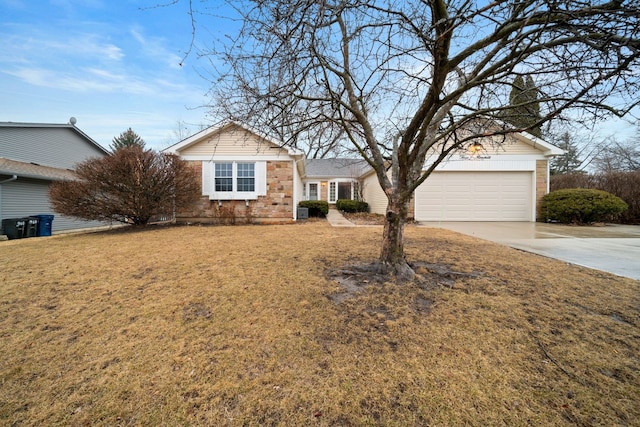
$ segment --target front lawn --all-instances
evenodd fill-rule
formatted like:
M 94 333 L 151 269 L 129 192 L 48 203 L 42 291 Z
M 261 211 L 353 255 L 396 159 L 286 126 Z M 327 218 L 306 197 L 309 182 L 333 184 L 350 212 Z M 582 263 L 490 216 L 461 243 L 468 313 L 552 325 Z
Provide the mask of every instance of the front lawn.
M 640 425 L 640 282 L 536 256 L 441 229 L 407 227 L 406 251 L 410 261 L 424 263 L 418 270 L 424 280 L 406 285 L 363 283 L 361 292 L 348 292 L 327 273 L 349 264 L 374 260 L 382 238 L 380 227 L 332 228 L 323 221 L 284 226 L 164 227 L 0 242 L 0 425 L 212 425 L 399 426 Z

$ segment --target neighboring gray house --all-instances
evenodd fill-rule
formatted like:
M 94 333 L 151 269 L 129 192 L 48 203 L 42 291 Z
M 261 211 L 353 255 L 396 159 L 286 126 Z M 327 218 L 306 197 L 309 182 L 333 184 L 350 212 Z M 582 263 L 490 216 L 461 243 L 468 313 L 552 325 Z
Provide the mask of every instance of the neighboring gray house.
M 0 122 L 0 219 L 18 218 L 41 214 L 55 215 L 52 227 L 53 232 L 58 231 L 106 225 L 96 221 L 87 222 L 57 214 L 52 210 L 48 195 L 48 186 L 53 181 L 73 178 L 72 168 L 78 163 L 90 158 L 108 155 L 108 151 L 72 124 L 55 124 Z

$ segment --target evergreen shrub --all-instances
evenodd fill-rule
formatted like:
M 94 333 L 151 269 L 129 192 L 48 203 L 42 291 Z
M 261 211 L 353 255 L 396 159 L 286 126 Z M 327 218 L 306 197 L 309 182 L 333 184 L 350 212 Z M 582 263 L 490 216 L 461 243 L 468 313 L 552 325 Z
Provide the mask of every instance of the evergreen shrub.
M 309 200 L 305 201 L 301 201 L 298 206 L 304 208 L 308 208 L 309 212 L 309 217 L 324 217 L 328 214 L 329 208 L 327 201 L 315 200 Z
M 554 191 L 544 196 L 540 207 L 541 218 L 550 221 L 555 221 L 570 224 L 587 224 L 598 222 L 612 221 L 629 207 L 621 198 L 601 190 L 578 188 Z
M 345 199 L 338 199 L 336 202 L 336 208 L 340 211 L 351 213 L 364 212 L 369 212 L 369 206 L 367 202 L 361 201 Z

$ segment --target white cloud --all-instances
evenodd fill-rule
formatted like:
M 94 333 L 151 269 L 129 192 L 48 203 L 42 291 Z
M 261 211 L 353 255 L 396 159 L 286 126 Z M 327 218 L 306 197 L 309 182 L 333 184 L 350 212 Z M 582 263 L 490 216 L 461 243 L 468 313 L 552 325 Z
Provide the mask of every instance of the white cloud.
M 153 26 L 147 27 L 132 25 L 128 20 L 102 20 L 100 15 L 82 16 L 81 0 L 59 0 L 59 6 L 73 11 L 64 20 L 46 19 L 41 26 L 27 20 L 21 23 L 15 18 L 0 22 L 0 90 L 0 120 L 35 122 L 66 122 L 71 115 L 77 117 L 80 128 L 104 146 L 108 146 L 112 137 L 131 126 L 152 146 L 163 146 L 179 119 L 195 124 L 204 121 L 205 111 L 197 108 L 205 102 L 205 95 L 208 84 L 189 67 L 180 68 L 181 55 L 170 47 L 175 41 L 164 34 L 151 33 Z M 100 2 L 93 2 L 89 8 L 102 6 Z
M 169 80 L 155 77 L 145 77 L 98 68 L 91 67 L 79 69 L 72 73 L 40 68 L 21 67 L 11 70 L 5 70 L 4 73 L 17 78 L 31 85 L 59 90 L 86 93 L 117 93 L 123 96 L 130 95 L 148 96 L 158 99 L 169 98 L 184 95 L 186 100 L 195 90 L 186 85 Z
M 16 63 L 49 64 L 55 66 L 72 62 L 86 62 L 91 61 L 119 63 L 125 56 L 123 49 L 110 41 L 102 35 L 83 32 L 71 31 L 60 32 L 56 29 L 35 29 L 21 25 L 7 25 L 0 28 L 0 37 L 4 40 L 0 47 L 0 63 L 5 67 Z
M 143 30 L 138 27 L 134 27 L 129 31 L 135 41 L 137 41 L 140 46 L 142 55 L 164 64 L 172 69 L 179 69 L 182 58 L 178 55 L 170 51 L 165 47 L 167 43 L 166 39 L 155 37 L 147 37 L 143 34 Z
M 120 48 L 114 45 L 106 44 L 108 45 L 105 45 L 101 46 L 101 50 L 105 56 L 112 60 L 117 61 L 121 60 L 124 56 L 124 54 Z

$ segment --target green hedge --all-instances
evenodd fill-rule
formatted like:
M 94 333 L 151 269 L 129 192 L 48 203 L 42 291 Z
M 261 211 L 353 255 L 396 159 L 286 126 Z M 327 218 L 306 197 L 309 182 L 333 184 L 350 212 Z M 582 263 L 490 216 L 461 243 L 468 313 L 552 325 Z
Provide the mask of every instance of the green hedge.
M 640 224 L 640 170 L 635 171 L 611 171 L 592 174 L 577 173 L 558 175 L 552 175 L 550 181 L 551 192 L 562 189 L 581 188 L 588 188 L 602 190 L 621 198 L 630 207 L 618 217 L 617 221 L 624 223 L 633 224 Z
M 540 208 L 541 218 L 550 221 L 557 221 L 562 223 L 585 224 L 599 222 L 612 221 L 629 207 L 621 198 L 604 191 L 591 189 L 576 188 L 574 189 L 566 189 L 554 191 L 544 196 Z
M 309 212 L 309 217 L 324 217 L 328 214 L 329 208 L 328 202 L 319 200 L 310 200 L 306 201 L 301 201 L 298 206 L 304 208 L 308 208 Z
M 369 212 L 369 207 L 368 203 L 361 201 L 345 199 L 338 199 L 336 202 L 336 208 L 340 211 L 352 213 L 361 212 Z

